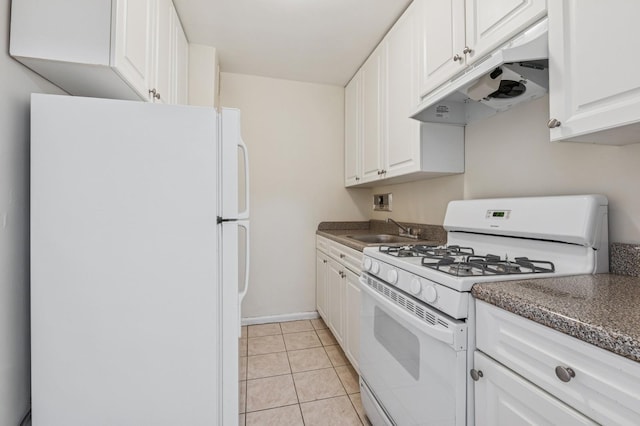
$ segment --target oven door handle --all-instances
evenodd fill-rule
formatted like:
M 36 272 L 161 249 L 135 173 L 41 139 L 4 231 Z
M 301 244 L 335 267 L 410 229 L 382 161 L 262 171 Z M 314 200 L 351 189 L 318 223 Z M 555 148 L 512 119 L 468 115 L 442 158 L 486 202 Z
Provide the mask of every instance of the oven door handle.
M 457 351 L 466 350 L 466 324 L 458 325 L 443 317 L 443 322 L 446 322 L 450 328 L 446 329 L 441 326 L 431 324 L 418 318 L 414 315 L 385 297 L 369 286 L 366 282 L 366 278 L 361 275 L 359 280 L 361 290 L 374 299 L 375 303 L 386 311 L 391 313 L 396 317 L 407 323 L 413 328 L 419 330 L 420 332 L 448 345 L 453 349 Z M 432 309 L 421 305 L 421 307 L 427 311 L 432 312 L 435 317 L 441 317 Z M 455 333 L 460 333 L 462 338 L 456 338 Z

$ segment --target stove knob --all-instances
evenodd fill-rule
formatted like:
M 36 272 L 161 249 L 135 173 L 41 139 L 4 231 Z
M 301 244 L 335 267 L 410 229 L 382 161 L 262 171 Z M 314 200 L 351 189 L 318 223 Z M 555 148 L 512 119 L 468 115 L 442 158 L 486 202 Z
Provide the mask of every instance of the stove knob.
M 397 282 L 398 278 L 398 273 L 396 270 L 392 269 L 387 272 L 387 281 L 392 284 L 394 284 Z
M 436 301 L 437 297 L 437 293 L 436 288 L 432 285 L 427 285 L 424 290 L 424 298 L 427 302 L 432 303 Z
M 421 283 L 419 279 L 418 278 L 414 278 L 411 282 L 410 287 L 410 292 L 415 295 L 419 295 L 422 289 Z
M 373 273 L 374 274 L 378 274 L 379 270 L 380 270 L 380 266 L 378 262 L 373 262 L 372 265 L 371 270 Z
M 363 267 L 365 271 L 370 271 L 372 266 L 372 262 L 371 259 L 367 258 L 365 258 L 363 262 Z

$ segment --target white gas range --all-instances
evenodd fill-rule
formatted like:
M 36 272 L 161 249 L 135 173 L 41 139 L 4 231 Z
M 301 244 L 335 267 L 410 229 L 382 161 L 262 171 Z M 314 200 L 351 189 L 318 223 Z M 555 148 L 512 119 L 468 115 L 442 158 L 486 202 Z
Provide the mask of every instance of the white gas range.
M 374 424 L 448 424 L 460 426 L 473 424 L 473 397 L 468 373 L 475 341 L 471 288 L 474 283 L 554 276 L 608 272 L 608 200 L 602 195 L 567 196 L 493 199 L 453 201 L 448 206 L 444 223 L 447 234 L 447 246 L 430 246 L 418 245 L 398 247 L 385 246 L 365 248 L 360 280 L 362 293 L 361 328 L 361 390 L 365 410 Z

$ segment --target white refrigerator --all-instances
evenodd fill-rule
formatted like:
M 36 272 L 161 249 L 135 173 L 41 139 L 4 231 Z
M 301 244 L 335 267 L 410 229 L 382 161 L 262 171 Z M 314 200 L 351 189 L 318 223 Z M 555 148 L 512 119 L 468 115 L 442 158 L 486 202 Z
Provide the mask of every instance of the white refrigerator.
M 248 241 L 239 241 L 239 235 L 248 240 L 248 177 L 237 178 L 239 169 L 248 174 L 247 152 L 240 135 L 239 110 L 165 105 L 113 100 L 34 94 L 31 99 L 31 282 L 32 416 L 33 426 L 234 425 L 238 423 L 238 362 L 239 306 L 248 282 L 238 284 L 239 246 L 248 249 Z M 239 200 L 239 180 L 246 195 Z M 248 279 L 248 257 L 244 277 Z

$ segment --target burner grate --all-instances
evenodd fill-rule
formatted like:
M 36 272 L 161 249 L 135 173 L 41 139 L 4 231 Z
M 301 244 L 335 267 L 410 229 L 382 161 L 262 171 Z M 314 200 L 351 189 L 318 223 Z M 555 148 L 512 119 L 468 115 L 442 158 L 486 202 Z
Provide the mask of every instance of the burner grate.
M 531 260 L 526 257 L 517 257 L 512 261 L 506 258 L 502 259 L 498 256 L 489 254 L 485 256 L 473 255 L 460 258 L 446 256 L 441 258 L 423 257 L 421 261 L 422 265 L 426 267 L 444 272 L 451 275 L 458 276 L 501 275 L 508 275 L 546 273 L 551 273 L 555 272 L 555 267 L 553 263 L 548 261 Z

